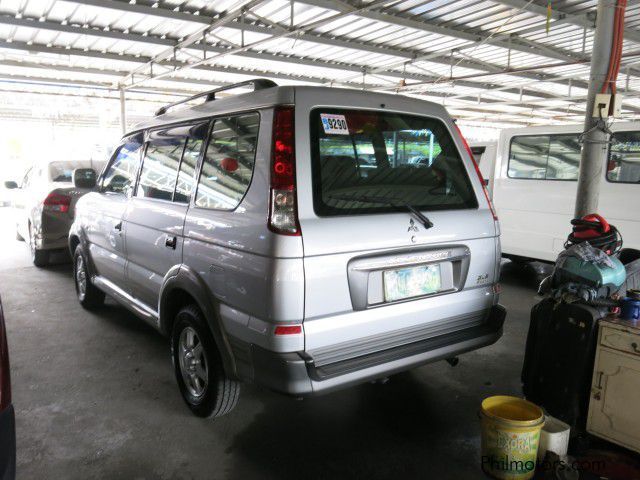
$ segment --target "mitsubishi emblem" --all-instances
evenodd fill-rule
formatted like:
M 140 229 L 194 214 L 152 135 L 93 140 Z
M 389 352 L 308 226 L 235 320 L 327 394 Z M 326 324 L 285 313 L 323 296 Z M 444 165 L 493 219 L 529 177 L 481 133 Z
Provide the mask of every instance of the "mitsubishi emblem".
M 407 232 L 418 232 L 419 229 L 418 228 L 415 224 L 414 220 L 412 219 L 410 219 L 409 226 Z

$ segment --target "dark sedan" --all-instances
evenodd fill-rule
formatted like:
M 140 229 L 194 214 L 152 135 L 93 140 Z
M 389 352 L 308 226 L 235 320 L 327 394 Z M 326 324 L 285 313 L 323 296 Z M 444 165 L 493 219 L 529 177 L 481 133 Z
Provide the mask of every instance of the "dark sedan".
M 11 400 L 11 385 L 10 376 L 9 357 L 5 324 L 1 301 L 0 302 L 0 480 L 15 480 L 15 463 L 16 451 L 15 428 L 15 420 L 14 411 Z

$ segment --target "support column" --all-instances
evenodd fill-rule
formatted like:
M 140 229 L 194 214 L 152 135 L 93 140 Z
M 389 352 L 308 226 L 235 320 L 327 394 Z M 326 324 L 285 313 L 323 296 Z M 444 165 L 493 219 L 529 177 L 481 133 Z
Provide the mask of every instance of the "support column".
M 121 86 L 119 90 L 120 96 L 120 122 L 121 130 L 123 135 L 125 134 L 127 129 L 126 126 L 126 112 L 125 93 L 125 89 Z
M 600 118 L 593 118 L 595 95 L 600 92 L 607 75 L 611 54 L 614 29 L 614 19 L 616 7 L 616 0 L 598 0 L 596 26 L 592 55 L 585 122 L 582 149 L 576 202 L 575 207 L 575 218 L 597 212 L 602 170 L 605 161 L 608 148 L 609 135 L 597 127 Z

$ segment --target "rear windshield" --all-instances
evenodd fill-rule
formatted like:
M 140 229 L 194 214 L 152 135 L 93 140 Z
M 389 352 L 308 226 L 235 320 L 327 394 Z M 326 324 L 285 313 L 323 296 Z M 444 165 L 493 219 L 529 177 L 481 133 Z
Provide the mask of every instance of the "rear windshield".
M 78 168 L 92 168 L 91 162 L 75 161 L 65 161 L 63 162 L 53 162 L 49 164 L 49 177 L 52 182 L 67 182 L 71 183 L 73 180 L 73 171 Z
M 407 204 L 424 211 L 435 210 L 476 208 L 478 205 L 465 168 L 451 136 L 442 122 L 435 119 L 404 114 L 356 110 L 316 109 L 311 114 L 311 135 L 314 178 L 314 209 L 319 216 L 346 215 L 391 212 L 406 209 Z

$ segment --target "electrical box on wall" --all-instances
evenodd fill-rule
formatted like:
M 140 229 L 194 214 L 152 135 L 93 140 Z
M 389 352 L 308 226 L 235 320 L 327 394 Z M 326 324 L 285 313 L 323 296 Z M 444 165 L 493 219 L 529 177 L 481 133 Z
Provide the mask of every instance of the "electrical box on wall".
M 610 94 L 604 94 L 600 93 L 595 96 L 593 111 L 593 117 L 598 118 L 607 118 L 609 115 L 611 96 Z

